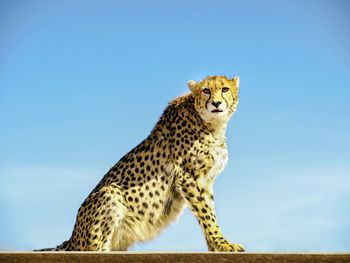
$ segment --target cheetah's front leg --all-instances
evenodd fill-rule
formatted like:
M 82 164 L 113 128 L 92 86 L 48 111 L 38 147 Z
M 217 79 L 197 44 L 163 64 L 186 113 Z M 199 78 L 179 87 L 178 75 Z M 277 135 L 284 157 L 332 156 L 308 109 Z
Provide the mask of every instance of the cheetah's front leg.
M 243 246 L 239 244 L 232 244 L 224 238 L 218 225 L 215 213 L 212 197 L 210 191 L 202 187 L 196 182 L 192 176 L 188 175 L 184 175 L 179 179 L 178 186 L 179 190 L 184 197 L 187 201 L 192 211 L 196 217 L 200 224 L 204 233 L 208 246 L 209 251 L 220 251 L 224 252 L 228 251 L 235 252 L 243 252 L 245 251 Z

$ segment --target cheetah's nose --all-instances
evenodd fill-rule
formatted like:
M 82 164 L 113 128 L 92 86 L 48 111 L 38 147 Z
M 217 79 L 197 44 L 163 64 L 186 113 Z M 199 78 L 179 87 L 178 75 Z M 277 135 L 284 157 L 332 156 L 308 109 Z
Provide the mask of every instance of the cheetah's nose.
M 217 109 L 219 107 L 222 102 L 220 101 L 214 102 L 213 100 L 212 105 L 215 106 Z

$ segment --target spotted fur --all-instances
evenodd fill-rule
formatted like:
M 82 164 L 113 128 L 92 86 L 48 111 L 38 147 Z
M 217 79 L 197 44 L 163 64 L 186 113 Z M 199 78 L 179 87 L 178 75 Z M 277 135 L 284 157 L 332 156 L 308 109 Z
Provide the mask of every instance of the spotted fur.
M 191 92 L 172 101 L 165 110 L 160 119 L 148 137 L 118 161 L 107 173 L 82 204 L 78 212 L 74 229 L 70 239 L 53 250 L 84 251 L 120 251 L 127 250 L 133 243 L 147 241 L 156 237 L 168 224 L 179 216 L 186 205 L 190 208 L 197 219 L 202 229 L 210 251 L 245 251 L 240 244 L 232 244 L 224 238 L 218 225 L 214 208 L 213 185 L 215 178 L 224 168 L 228 159 L 226 143 L 226 127 L 228 121 L 235 111 L 238 103 L 238 93 L 239 77 L 229 79 L 223 76 L 212 76 L 204 79 L 200 82 L 188 81 Z

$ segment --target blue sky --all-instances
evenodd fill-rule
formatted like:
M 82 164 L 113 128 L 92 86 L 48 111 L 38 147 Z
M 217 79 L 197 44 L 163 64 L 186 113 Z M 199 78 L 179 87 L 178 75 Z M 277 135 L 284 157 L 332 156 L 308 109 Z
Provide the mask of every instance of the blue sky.
M 185 83 L 191 79 L 199 80 L 207 75 L 220 74 L 241 77 L 240 104 L 227 132 L 230 160 L 226 169 L 217 179 L 215 190 L 218 219 L 224 234 L 233 242 L 243 243 L 250 252 L 337 252 L 350 250 L 350 32 L 349 1 L 229 1 L 210 1 L 13 1 L 0 2 L 0 249 L 24 250 L 55 246 L 70 237 L 78 207 L 108 169 L 124 154 L 148 135 L 169 100 L 188 91 Z M 204 251 L 206 247 L 199 226 L 189 211 L 185 211 L 181 218 L 152 242 L 134 245 L 133 250 L 172 251 Z

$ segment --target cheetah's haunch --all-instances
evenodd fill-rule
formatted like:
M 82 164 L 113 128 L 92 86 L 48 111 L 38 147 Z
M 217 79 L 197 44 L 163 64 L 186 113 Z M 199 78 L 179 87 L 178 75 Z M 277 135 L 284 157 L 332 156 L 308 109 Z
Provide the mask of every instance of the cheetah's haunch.
M 187 82 L 191 92 L 172 101 L 165 110 L 160 119 L 148 137 L 128 153 L 111 168 L 82 204 L 78 212 L 74 229 L 70 239 L 53 250 L 88 251 L 101 251 L 126 250 L 135 242 L 151 240 L 159 234 L 171 221 L 175 220 L 187 204 L 199 222 L 207 242 L 209 251 L 245 251 L 241 245 L 229 243 L 223 236 L 217 222 L 214 208 L 213 189 L 213 184 L 216 177 L 224 168 L 228 159 L 226 143 L 226 129 L 228 121 L 235 111 L 238 103 L 238 95 L 239 77 L 229 79 L 223 76 L 212 76 L 204 79 L 198 83 L 194 81 Z

